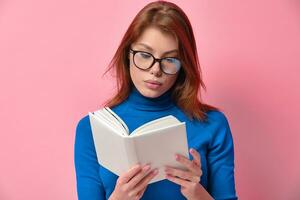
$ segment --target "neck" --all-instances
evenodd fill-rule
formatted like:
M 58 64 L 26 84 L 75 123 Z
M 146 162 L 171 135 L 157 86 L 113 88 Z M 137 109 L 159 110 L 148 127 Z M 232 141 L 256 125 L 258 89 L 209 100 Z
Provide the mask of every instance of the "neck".
M 154 111 L 165 110 L 169 109 L 174 106 L 174 104 L 171 97 L 171 90 L 169 90 L 162 94 L 161 96 L 154 98 L 147 97 L 143 95 L 139 92 L 135 86 L 133 86 L 127 100 L 130 105 L 134 108 L 138 110 L 145 110 Z

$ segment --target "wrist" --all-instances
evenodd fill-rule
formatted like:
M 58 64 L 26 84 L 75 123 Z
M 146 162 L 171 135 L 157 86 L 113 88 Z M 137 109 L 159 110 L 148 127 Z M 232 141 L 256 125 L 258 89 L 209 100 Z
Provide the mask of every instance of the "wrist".
M 113 194 L 113 192 L 108 199 L 109 200 L 116 200 L 116 199 Z
M 197 195 L 194 197 L 187 200 L 214 200 L 213 198 L 201 184 L 200 183 L 197 191 Z

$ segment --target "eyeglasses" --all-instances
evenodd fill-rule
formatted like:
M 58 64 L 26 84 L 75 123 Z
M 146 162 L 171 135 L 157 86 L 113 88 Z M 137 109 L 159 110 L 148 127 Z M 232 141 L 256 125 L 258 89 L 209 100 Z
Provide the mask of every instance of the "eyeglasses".
M 181 63 L 179 59 L 174 57 L 172 57 L 156 58 L 150 53 L 143 51 L 137 51 L 130 48 L 130 53 L 134 54 L 133 55 L 133 61 L 136 67 L 142 70 L 146 70 L 151 68 L 154 64 L 154 63 L 159 62 L 160 70 L 162 70 L 165 74 L 169 74 L 171 75 L 175 74 L 179 71 L 181 67 Z

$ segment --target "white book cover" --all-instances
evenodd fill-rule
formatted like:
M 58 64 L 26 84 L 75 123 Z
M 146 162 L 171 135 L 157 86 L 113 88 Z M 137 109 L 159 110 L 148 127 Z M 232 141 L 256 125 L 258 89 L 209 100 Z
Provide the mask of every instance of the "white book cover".
M 177 161 L 175 159 L 175 154 L 178 153 L 187 157 L 189 156 L 185 122 L 181 122 L 175 117 L 171 115 L 156 119 L 142 125 L 130 133 L 127 126 L 121 118 L 109 108 L 106 107 L 93 113 L 89 112 L 89 117 L 96 151 L 99 164 L 100 164 L 112 172 L 119 176 L 129 170 L 134 165 L 138 163 L 143 164 L 150 163 L 152 168 L 158 168 L 159 172 L 149 183 L 153 183 L 165 179 L 164 166 L 166 165 L 181 169 L 185 169 L 185 167 Z

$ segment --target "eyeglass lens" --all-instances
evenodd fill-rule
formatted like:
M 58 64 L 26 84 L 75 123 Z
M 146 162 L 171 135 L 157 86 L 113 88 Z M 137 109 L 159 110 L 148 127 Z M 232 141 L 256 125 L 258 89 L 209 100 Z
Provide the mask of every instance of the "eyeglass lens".
M 143 52 L 136 52 L 134 56 L 134 62 L 136 65 L 138 67 L 142 69 L 148 69 L 152 65 L 154 61 L 154 57 L 149 53 Z M 170 57 L 169 58 L 167 57 L 168 58 L 163 58 L 161 61 L 161 70 L 168 74 L 174 74 L 179 70 L 180 66 L 180 62 L 178 59 Z

